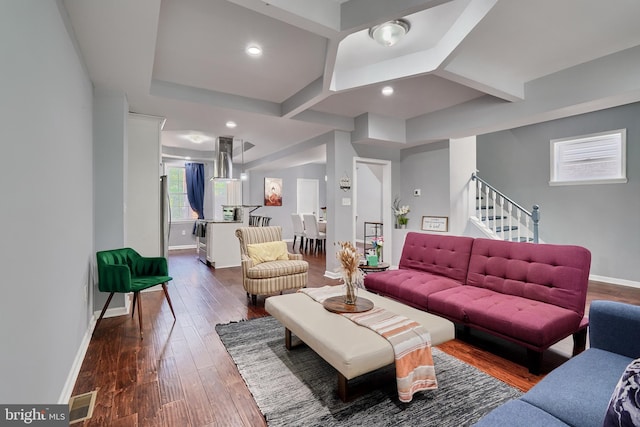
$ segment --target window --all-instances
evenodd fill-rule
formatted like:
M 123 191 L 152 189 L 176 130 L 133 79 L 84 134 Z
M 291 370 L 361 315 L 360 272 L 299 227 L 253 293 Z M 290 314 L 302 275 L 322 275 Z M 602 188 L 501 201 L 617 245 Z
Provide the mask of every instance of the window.
M 581 136 L 551 140 L 551 168 L 550 185 L 567 185 L 613 183 L 627 183 L 626 172 L 626 129 L 605 132 Z
M 168 190 L 170 202 L 171 217 L 173 221 L 188 220 L 193 220 L 197 219 L 197 213 L 192 210 L 188 201 L 186 179 L 184 166 L 167 166 Z

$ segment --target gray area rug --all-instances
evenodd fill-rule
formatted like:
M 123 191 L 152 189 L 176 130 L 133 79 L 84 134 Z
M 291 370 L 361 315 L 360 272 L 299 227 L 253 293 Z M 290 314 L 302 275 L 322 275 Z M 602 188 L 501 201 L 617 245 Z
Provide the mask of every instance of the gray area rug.
M 299 346 L 288 352 L 284 346 L 284 327 L 274 318 L 270 316 L 253 320 L 216 326 L 216 330 L 270 426 L 464 426 L 471 425 L 492 409 L 504 402 L 521 396 L 521 392 L 465 363 L 434 348 L 433 353 L 439 389 L 415 393 L 412 403 L 399 403 L 393 377 L 387 385 L 376 385 L 367 393 L 344 404 L 337 395 L 337 378 L 335 370 L 306 345 Z

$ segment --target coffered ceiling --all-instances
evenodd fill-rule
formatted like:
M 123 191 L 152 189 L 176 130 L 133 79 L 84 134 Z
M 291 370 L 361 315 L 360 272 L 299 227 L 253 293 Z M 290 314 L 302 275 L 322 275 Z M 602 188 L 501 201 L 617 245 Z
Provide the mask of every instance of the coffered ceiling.
M 133 112 L 166 117 L 162 143 L 168 147 L 212 151 L 212 139 L 196 145 L 183 136 L 196 133 L 211 138 L 227 134 L 256 145 L 244 154 L 248 167 L 266 167 L 263 158 L 276 159 L 279 167 L 307 162 L 323 162 L 324 151 L 308 142 L 332 130 L 355 131 L 356 143 L 406 148 L 446 138 L 499 129 L 640 100 L 640 24 L 640 2 L 633 0 L 393 0 L 206 0 L 63 0 L 93 84 L 124 91 Z M 401 16 L 412 24 L 407 36 L 392 48 L 378 45 L 367 35 L 370 27 Z M 406 128 L 403 137 L 378 137 L 358 127 L 363 114 L 371 120 L 390 120 Z M 626 63 L 623 82 L 616 74 L 591 77 L 589 85 L 569 89 L 562 99 L 555 99 L 558 84 L 569 86 L 600 69 Z M 263 55 L 253 58 L 244 52 L 249 44 L 260 45 Z M 394 94 L 386 97 L 381 94 L 382 86 L 393 86 Z M 234 130 L 224 126 L 230 120 L 238 124 Z

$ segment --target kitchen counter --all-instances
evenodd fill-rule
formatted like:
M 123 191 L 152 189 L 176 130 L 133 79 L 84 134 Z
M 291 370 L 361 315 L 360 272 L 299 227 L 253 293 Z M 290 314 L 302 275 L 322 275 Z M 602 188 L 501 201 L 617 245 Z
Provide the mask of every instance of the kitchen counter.
M 245 225 L 246 221 L 208 219 L 198 220 L 206 225 L 205 236 L 199 240 L 199 256 L 201 261 L 214 268 L 220 268 L 237 267 L 241 265 L 240 249 L 239 242 L 235 234 L 236 229 Z

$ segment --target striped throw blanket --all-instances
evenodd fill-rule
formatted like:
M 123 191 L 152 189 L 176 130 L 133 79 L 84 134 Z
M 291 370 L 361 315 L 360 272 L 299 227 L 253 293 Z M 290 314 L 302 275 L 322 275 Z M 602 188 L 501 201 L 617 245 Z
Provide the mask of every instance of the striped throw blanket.
M 421 324 L 404 316 L 398 315 L 380 307 L 375 307 L 371 310 L 360 313 L 343 313 L 342 315 L 362 326 L 369 328 L 388 340 L 394 351 L 398 394 L 400 402 L 411 402 L 414 394 L 419 391 L 438 388 L 431 348 L 431 341 L 429 333 Z M 298 290 L 321 303 L 327 298 L 344 295 L 340 286 L 326 286 L 321 288 L 306 288 Z

